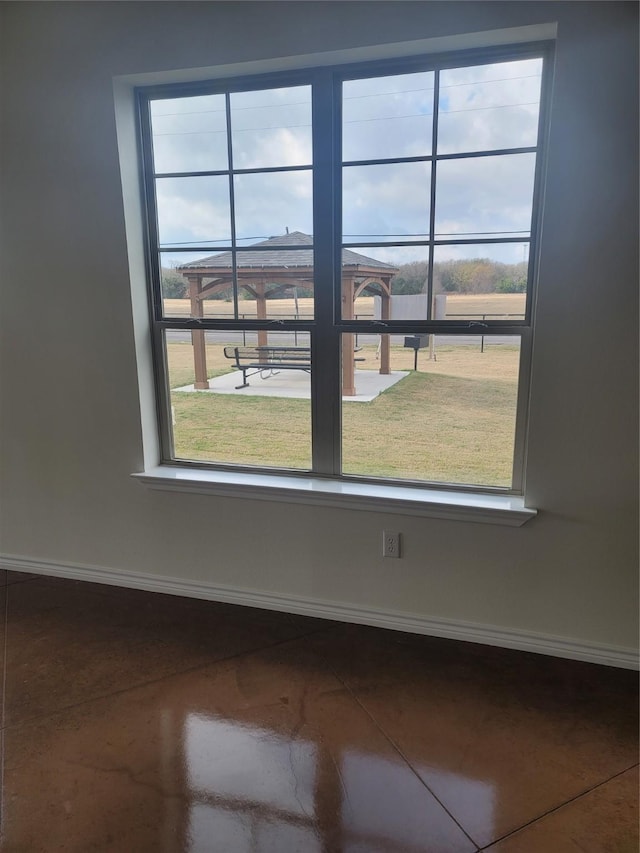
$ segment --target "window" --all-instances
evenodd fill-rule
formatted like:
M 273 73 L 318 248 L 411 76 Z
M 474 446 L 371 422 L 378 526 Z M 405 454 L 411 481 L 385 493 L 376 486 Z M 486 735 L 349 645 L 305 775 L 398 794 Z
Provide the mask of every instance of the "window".
M 147 221 L 149 273 L 160 432 L 165 463 L 313 475 L 330 478 L 512 493 L 522 492 L 541 170 L 548 45 L 539 44 L 219 81 L 138 90 Z

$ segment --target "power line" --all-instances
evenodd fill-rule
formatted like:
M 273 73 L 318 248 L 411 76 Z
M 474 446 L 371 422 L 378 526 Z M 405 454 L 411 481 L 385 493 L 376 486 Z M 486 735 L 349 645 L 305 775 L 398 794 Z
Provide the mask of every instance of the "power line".
M 500 229 L 495 231 L 445 232 L 434 232 L 434 237 L 453 236 L 469 236 L 473 235 L 482 236 L 489 236 L 499 234 L 528 234 L 530 229 L 508 230 Z M 428 237 L 428 233 L 424 232 L 416 232 L 412 233 L 405 233 L 401 234 L 397 233 L 373 234 L 374 233 L 360 234 L 343 234 L 343 237 L 369 238 L 376 237 Z
M 234 134 L 246 132 L 256 132 L 266 130 L 276 130 L 296 128 L 307 127 L 311 127 L 310 123 L 305 124 L 283 125 L 278 125 L 274 127 L 263 127 L 239 129 L 233 129 L 232 132 Z M 222 130 L 188 131 L 162 132 L 154 133 L 154 137 L 168 135 L 202 135 L 227 134 L 226 128 Z
M 232 114 L 241 111 L 263 109 L 276 109 L 297 106 L 306 106 L 311 107 L 311 100 L 301 102 L 292 102 L 277 104 L 259 105 L 243 107 L 232 107 Z M 152 118 L 161 118 L 173 116 L 200 115 L 218 113 L 226 113 L 226 109 L 212 109 L 210 110 L 204 110 L 184 112 L 179 111 L 170 113 L 156 113 Z
M 508 230 L 457 232 L 434 232 L 434 237 L 439 237 L 450 236 L 454 237 L 471 236 L 485 236 L 513 234 L 529 234 L 529 229 L 521 229 L 519 230 Z M 422 237 L 428 238 L 429 234 L 425 232 L 416 232 L 412 233 L 396 233 L 374 234 L 370 233 L 364 234 L 342 234 L 343 238 L 376 238 L 395 237 L 399 238 Z M 225 240 L 219 239 L 202 239 L 195 241 L 171 241 L 169 246 L 198 245 L 216 243 L 231 243 L 230 238 Z M 253 240 L 263 240 L 270 239 L 265 235 L 260 235 L 256 236 L 236 238 L 242 241 Z M 299 248 L 305 250 L 313 247 L 307 246 L 302 246 Z M 293 248 L 291 251 L 298 250 Z M 529 240 L 526 237 L 522 239 Z
M 231 238 L 227 239 L 202 239 L 195 241 L 171 241 L 168 245 L 172 246 L 193 245 L 199 245 L 213 243 L 224 243 L 231 244 Z M 236 240 L 242 241 L 251 240 L 263 240 L 270 239 L 265 235 L 259 235 L 257 236 L 236 238 Z M 161 250 L 163 245 L 166 247 L 166 243 L 160 245 Z
M 540 79 L 540 74 L 501 78 L 494 78 L 487 80 L 482 80 L 444 85 L 439 86 L 440 90 L 465 86 L 482 85 L 487 83 L 502 82 L 529 79 Z M 432 91 L 435 87 L 424 87 L 420 88 L 402 90 L 395 92 L 388 92 L 343 96 L 343 100 L 352 100 L 376 97 L 386 97 L 390 95 L 400 95 Z M 310 106 L 310 101 L 290 102 L 282 104 L 261 105 L 242 107 L 233 107 L 232 112 L 260 109 L 272 109 L 295 106 Z M 225 109 L 204 110 L 184 112 L 156 113 L 153 117 L 154 119 L 175 116 L 200 115 L 218 113 L 226 113 Z M 363 78 L 369 80 L 378 78 Z M 349 83 L 355 81 L 343 81 Z
M 464 112 L 494 110 L 508 108 L 515 108 L 536 105 L 540 105 L 538 101 L 523 103 L 484 107 L 468 108 L 456 110 L 440 110 L 440 115 L 446 116 L 451 114 Z M 366 119 L 357 119 L 344 121 L 343 124 L 393 120 L 415 117 L 427 117 L 432 115 L 432 113 L 413 113 L 404 115 L 384 116 Z M 233 130 L 233 133 L 256 132 L 267 130 L 272 130 L 291 129 L 305 127 L 311 127 L 311 124 L 298 124 L 294 125 L 281 125 L 273 127 L 265 127 L 238 129 Z M 154 133 L 154 137 L 169 135 L 173 136 L 178 135 L 209 135 L 226 133 L 226 129 L 215 131 L 187 131 L 165 132 Z

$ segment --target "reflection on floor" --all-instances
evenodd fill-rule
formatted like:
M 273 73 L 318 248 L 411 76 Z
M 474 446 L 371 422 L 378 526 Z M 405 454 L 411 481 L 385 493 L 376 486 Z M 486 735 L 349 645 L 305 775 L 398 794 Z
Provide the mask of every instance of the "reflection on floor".
M 310 399 L 311 394 L 309 374 L 303 371 L 284 370 L 280 371 L 265 370 L 249 376 L 249 386 L 244 388 L 236 388 L 242 381 L 242 374 L 236 371 L 209 380 L 209 392 L 205 389 L 196 393 L 211 393 L 230 394 L 240 396 L 281 397 L 303 399 Z M 370 402 L 409 374 L 405 371 L 393 371 L 387 376 L 373 370 L 355 370 L 356 396 L 343 396 L 343 399 L 352 402 Z M 195 392 L 194 384 L 173 389 L 180 392 Z
M 570 661 L 220 604 L 2 571 L 2 638 L 5 648 L 3 714 L 3 851 L 218 851 L 222 853 L 406 853 L 491 850 L 495 853 L 561 853 L 574 850 L 631 852 L 638 849 L 637 679 L 635 673 Z

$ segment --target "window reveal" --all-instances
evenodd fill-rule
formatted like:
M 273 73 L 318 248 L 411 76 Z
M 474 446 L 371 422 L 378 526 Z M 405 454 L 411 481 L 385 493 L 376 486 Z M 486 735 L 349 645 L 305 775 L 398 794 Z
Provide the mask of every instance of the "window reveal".
M 146 89 L 139 92 L 153 310 L 152 321 L 164 461 L 308 472 L 331 476 L 516 491 L 522 490 L 527 387 L 532 328 L 532 291 L 539 205 L 545 47 L 533 46 L 201 84 Z M 417 359 L 404 338 L 418 335 L 426 342 Z

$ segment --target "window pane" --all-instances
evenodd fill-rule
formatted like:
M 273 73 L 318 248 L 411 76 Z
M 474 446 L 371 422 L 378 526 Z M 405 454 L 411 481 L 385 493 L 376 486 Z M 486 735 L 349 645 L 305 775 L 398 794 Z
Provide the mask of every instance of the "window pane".
M 427 287 L 429 249 L 425 246 L 384 247 L 376 246 L 360 246 L 343 250 L 342 283 L 343 302 L 342 307 L 342 318 L 369 320 L 424 320 L 428 319 Z
M 172 417 L 173 455 L 175 459 L 309 470 L 311 465 L 310 343 L 308 334 L 237 331 L 196 332 L 166 331 L 165 340 Z
M 156 187 L 159 237 L 160 247 L 176 246 L 205 245 L 218 243 L 227 244 L 231 243 L 231 227 L 229 193 L 229 179 L 225 176 L 165 178 L 156 179 Z
M 312 164 L 311 122 L 311 86 L 294 87 L 237 93 L 231 94 L 231 114 L 233 161 L 234 169 L 305 165 Z
M 237 269 L 240 319 L 303 320 L 312 318 L 314 313 L 313 248 L 309 237 L 309 248 L 297 250 L 257 250 L 237 253 Z M 267 245 L 286 241 L 289 237 L 294 243 L 297 235 L 293 234 L 267 241 Z
M 519 338 L 496 336 L 434 336 L 432 341 L 419 337 L 415 370 L 416 348 L 410 345 L 416 336 L 359 336 L 359 348 L 352 354 L 352 335 L 343 335 L 343 377 L 342 440 L 343 472 L 351 475 L 469 485 L 511 487 L 515 432 L 520 346 Z
M 520 154 L 441 161 L 437 164 L 435 238 L 462 237 L 466 239 L 478 237 L 529 237 L 531 225 L 535 159 L 535 154 Z
M 238 245 L 246 245 L 278 235 L 284 235 L 287 229 L 291 232 L 300 232 L 307 235 L 312 235 L 312 170 L 303 171 L 247 174 L 234 176 L 236 234 Z
M 170 407 L 171 456 L 176 460 L 310 472 L 312 464 L 310 331 L 283 331 L 302 327 L 341 343 L 341 399 L 322 398 L 330 414 L 315 421 L 323 474 L 482 487 L 512 487 L 521 336 L 483 335 L 490 320 L 522 322 L 526 315 L 536 153 L 506 154 L 499 150 L 537 146 L 542 59 L 402 74 L 387 71 L 417 67 L 414 62 L 372 65 L 384 76 L 344 81 L 329 127 L 321 127 L 312 145 L 312 85 L 184 97 L 158 98 L 154 88 L 150 108 L 153 163 L 147 163 L 147 180 L 155 180 L 158 243 L 148 248 L 159 257 L 163 324 L 164 364 Z M 323 232 L 322 249 L 341 262 L 341 320 L 355 321 L 346 334 L 329 311 L 315 319 L 313 165 L 330 162 L 339 143 L 338 162 L 321 193 L 338 201 L 335 227 Z M 313 79 L 328 109 L 339 68 Z M 213 329 L 179 330 L 180 318 L 212 320 Z M 334 469 L 330 453 L 338 430 L 342 433 L 342 470 Z M 437 334 L 395 333 L 398 328 L 423 330 L 429 319 L 443 321 Z M 374 320 L 388 334 L 371 334 Z
M 209 171 L 220 171 L 228 168 L 228 148 L 226 128 L 225 95 L 220 95 L 203 96 L 151 101 L 151 113 L 154 167 L 156 173 Z
M 313 250 L 311 238 L 307 238 L 308 248 L 297 250 L 267 249 L 263 247 L 290 240 L 295 243 L 297 235 L 293 234 L 262 243 L 260 249 L 236 252 L 236 277 L 238 297 L 238 316 L 234 315 L 233 292 L 234 275 L 232 250 L 204 257 L 200 256 L 176 261 L 176 256 L 164 252 L 161 260 L 165 317 L 186 316 L 225 319 L 309 320 L 314 316 Z
M 203 316 L 207 318 L 234 319 L 231 269 L 226 277 L 218 275 L 206 275 L 206 269 L 212 262 L 211 256 L 203 258 L 202 253 L 189 253 L 165 252 L 160 254 L 161 281 L 163 300 L 163 316 L 169 318 L 194 318 Z M 197 299 L 195 307 L 191 300 L 192 289 L 205 298 Z
M 542 64 L 541 58 L 446 70 L 441 71 L 440 82 L 438 129 L 438 153 L 453 153 L 535 146 L 537 141 Z
M 433 71 L 410 74 L 348 81 L 343 82 L 342 114 L 343 118 L 343 157 L 344 161 L 422 156 L 427 156 L 431 154 L 434 81 Z
M 397 164 L 343 167 L 343 242 L 410 240 L 428 238 L 430 201 L 430 165 L 426 163 L 403 163 Z
M 524 320 L 525 314 L 529 243 L 510 243 L 506 244 L 486 244 L 447 246 L 436 246 L 434 252 L 434 318 L 456 321 L 465 320 Z

